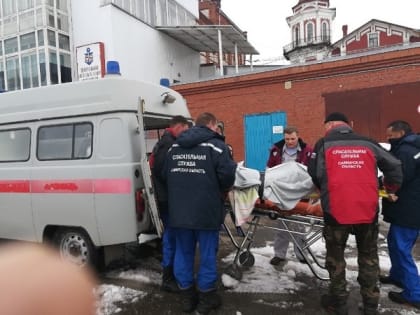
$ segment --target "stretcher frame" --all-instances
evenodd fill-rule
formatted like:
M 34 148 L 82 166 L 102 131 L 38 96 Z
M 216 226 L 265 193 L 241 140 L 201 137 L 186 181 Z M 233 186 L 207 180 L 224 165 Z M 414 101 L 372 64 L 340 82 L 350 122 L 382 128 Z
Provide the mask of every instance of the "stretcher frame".
M 294 212 L 282 210 L 278 211 L 254 207 L 250 217 L 245 224 L 247 228 L 236 227 L 236 231 L 232 231 L 229 224 L 223 223 L 223 226 L 230 240 L 236 249 L 235 256 L 231 265 L 227 268 L 225 272 L 239 281 L 242 277 L 242 271 L 241 266 L 248 267 L 252 267 L 255 262 L 255 258 L 251 252 L 251 248 L 258 229 L 261 228 L 278 231 L 284 231 L 289 234 L 291 240 L 298 249 L 314 276 L 320 280 L 329 280 L 329 277 L 324 276 L 314 267 L 313 263 L 322 269 L 326 269 L 324 264 L 317 258 L 310 247 L 321 238 L 324 222 L 322 217 L 310 215 L 292 214 Z M 281 222 L 281 227 L 269 225 L 261 222 L 262 217 L 267 217 L 272 220 Z M 305 232 L 300 232 L 289 228 L 288 223 L 292 223 L 299 224 L 305 227 Z M 231 207 L 226 206 L 227 216 L 226 220 L 231 220 L 235 224 L 235 215 Z M 304 245 L 300 246 L 299 242 L 297 241 L 296 236 L 304 236 Z M 236 241 L 234 233 L 242 239 L 241 241 Z

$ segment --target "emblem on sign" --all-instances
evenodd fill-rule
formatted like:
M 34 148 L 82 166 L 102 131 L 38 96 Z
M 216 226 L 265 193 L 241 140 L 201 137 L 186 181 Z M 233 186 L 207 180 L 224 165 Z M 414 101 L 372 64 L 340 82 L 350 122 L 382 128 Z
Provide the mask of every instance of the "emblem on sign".
M 93 60 L 93 53 L 89 47 L 87 49 L 86 47 L 86 52 L 84 53 L 85 59 L 85 63 L 88 65 L 92 64 Z

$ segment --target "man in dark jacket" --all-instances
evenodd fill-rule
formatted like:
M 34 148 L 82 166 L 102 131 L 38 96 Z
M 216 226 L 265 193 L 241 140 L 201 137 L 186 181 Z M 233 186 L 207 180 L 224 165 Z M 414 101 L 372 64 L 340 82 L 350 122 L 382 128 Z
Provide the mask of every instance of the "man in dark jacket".
M 162 266 L 163 270 L 162 281 L 162 289 L 169 292 L 175 292 L 179 291 L 173 273 L 173 267 L 175 251 L 175 237 L 171 229 L 168 225 L 169 218 L 166 185 L 161 175 L 166 157 L 167 152 L 181 132 L 189 128 L 189 121 L 184 117 L 179 115 L 173 117 L 170 122 L 169 128 L 165 129 L 164 133 L 153 149 L 149 161 L 151 167 L 153 182 L 156 194 L 159 211 L 164 227 L 164 231 L 162 237 Z
M 235 178 L 236 164 L 231 158 L 223 136 L 217 133 L 217 119 L 212 113 L 203 113 L 197 119 L 194 127 L 182 133 L 168 152 L 164 173 L 168 189 L 169 213 L 169 226 L 174 229 L 176 240 L 176 248 L 174 266 L 174 272 L 183 297 L 183 312 L 192 312 L 195 308 L 199 314 L 205 314 L 220 306 L 221 300 L 216 292 L 217 272 L 217 254 L 219 238 L 219 229 L 224 220 L 225 213 L 224 206 L 224 193 L 233 185 Z M 197 288 L 199 292 L 197 297 L 194 278 L 194 272 L 195 250 L 198 242 L 200 257 L 199 268 L 197 274 Z
M 385 185 L 392 198 L 402 181 L 401 163 L 372 140 L 354 133 L 349 125 L 347 117 L 341 113 L 331 113 L 325 120 L 326 135 L 317 142 L 309 166 L 308 171 L 321 194 L 321 203 L 324 213 L 324 227 L 323 234 L 326 244 L 326 265 L 330 278 L 329 292 L 321 297 L 321 303 L 322 307 L 337 314 L 347 314 L 347 301 L 348 297 L 344 253 L 349 233 L 355 234 L 358 251 L 358 261 L 359 271 L 358 280 L 363 301 L 365 315 L 377 314 L 378 303 L 380 294 L 378 285 L 379 269 L 379 262 L 377 250 L 378 226 L 378 191 L 377 166 L 383 172 L 386 180 Z
M 409 304 L 420 309 L 420 280 L 418 270 L 412 255 L 413 248 L 418 238 L 420 230 L 420 136 L 413 133 L 409 124 L 404 121 L 398 120 L 389 124 L 387 128 L 387 136 L 391 146 L 391 153 L 402 162 L 403 174 L 403 180 L 401 188 L 397 192 L 398 199 L 395 203 L 391 203 L 387 200 L 383 200 L 383 209 L 384 221 L 389 222 L 390 226 L 387 238 L 389 254 L 391 262 L 391 268 L 388 276 L 380 276 L 380 282 L 388 284 L 394 284 L 402 288 L 403 292 L 397 292 L 391 291 L 388 295 L 392 301 L 403 304 Z
M 284 131 L 284 138 L 278 142 L 276 142 L 270 150 L 270 154 L 267 163 L 267 167 L 271 168 L 277 165 L 291 161 L 297 162 L 307 166 L 313 149 L 303 141 L 299 136 L 298 129 L 292 126 L 288 126 Z M 270 264 L 277 265 L 285 261 L 289 243 L 291 239 L 289 232 L 280 230 L 275 233 L 274 242 L 274 257 L 270 260 Z M 293 231 L 304 233 L 305 227 L 300 224 L 288 222 L 287 224 L 289 229 Z M 304 248 L 304 235 L 295 233 L 294 237 L 300 248 Z M 304 263 L 305 261 L 297 245 L 294 244 L 295 255 L 300 262 Z M 280 229 L 284 228 L 283 222 L 278 221 Z

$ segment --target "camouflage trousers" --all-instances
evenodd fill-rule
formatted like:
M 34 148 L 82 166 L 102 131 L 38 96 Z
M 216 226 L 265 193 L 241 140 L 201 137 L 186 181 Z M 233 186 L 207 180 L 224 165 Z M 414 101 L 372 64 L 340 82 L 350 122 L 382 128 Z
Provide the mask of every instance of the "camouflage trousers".
M 342 225 L 325 225 L 323 233 L 326 243 L 326 266 L 330 277 L 329 294 L 335 297 L 344 303 L 347 301 L 348 294 L 346 276 L 346 262 L 344 256 L 345 247 L 350 233 L 355 235 L 358 253 L 358 263 L 359 271 L 357 279 L 360 285 L 360 290 L 365 308 L 373 309 L 377 309 L 380 294 L 378 285 L 379 271 L 379 262 L 377 245 L 378 235 L 378 222 L 370 224 Z

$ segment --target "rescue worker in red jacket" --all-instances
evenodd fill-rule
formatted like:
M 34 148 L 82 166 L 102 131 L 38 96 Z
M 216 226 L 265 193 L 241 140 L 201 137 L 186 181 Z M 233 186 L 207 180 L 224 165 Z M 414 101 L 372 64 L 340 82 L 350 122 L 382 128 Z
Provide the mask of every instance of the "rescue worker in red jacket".
M 396 200 L 395 192 L 402 183 L 402 175 L 401 162 L 386 151 L 371 139 L 355 134 L 349 125 L 349 121 L 344 114 L 335 112 L 328 115 L 325 120 L 326 135 L 316 143 L 309 165 L 308 171 L 312 178 L 314 183 L 320 190 L 325 224 L 323 234 L 326 244 L 326 266 L 330 277 L 329 292 L 321 297 L 321 304 L 323 308 L 335 314 L 347 314 L 347 304 L 348 292 L 346 286 L 344 250 L 350 233 L 355 235 L 357 246 L 359 271 L 358 280 L 363 301 L 364 315 L 378 314 L 377 308 L 380 294 L 378 285 L 379 271 L 379 264 L 377 244 L 378 234 L 378 190 L 377 167 L 384 173 L 385 185 L 390 196 L 389 200 Z

